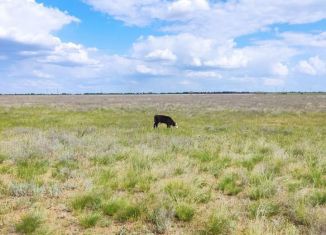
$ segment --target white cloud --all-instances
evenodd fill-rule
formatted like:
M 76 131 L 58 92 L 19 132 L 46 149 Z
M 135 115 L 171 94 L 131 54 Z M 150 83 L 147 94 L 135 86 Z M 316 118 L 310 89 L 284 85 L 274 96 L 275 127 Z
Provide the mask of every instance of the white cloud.
M 258 35 L 250 44 L 236 45 L 237 37 L 245 35 L 264 31 L 274 24 L 285 24 L 289 29 L 294 24 L 315 22 L 326 18 L 326 0 L 306 0 L 298 1 L 268 0 L 262 1 L 244 0 L 238 1 L 178 0 L 123 0 L 83 0 L 95 9 L 123 22 L 128 25 L 144 26 L 158 22 L 163 27 L 158 29 L 161 36 L 140 37 L 133 45 L 128 55 L 109 55 L 95 49 L 71 42 L 64 42 L 54 34 L 66 25 L 80 21 L 66 12 L 39 4 L 34 0 L 1 0 L 0 5 L 0 45 L 9 41 L 12 50 L 3 50 L 9 46 L 0 47 L 0 66 L 8 78 L 27 78 L 25 85 L 33 87 L 42 86 L 47 81 L 52 81 L 52 88 L 59 84 L 63 87 L 69 86 L 73 89 L 99 87 L 110 84 L 106 87 L 122 87 L 137 86 L 141 89 L 150 88 L 151 81 L 162 83 L 190 85 L 194 88 L 212 89 L 216 88 L 229 89 L 240 84 L 242 89 L 252 88 L 256 84 L 272 87 L 281 87 L 290 80 L 299 79 L 307 75 L 317 76 L 326 74 L 325 61 L 326 33 L 318 31 L 302 33 L 269 31 L 268 34 L 274 34 L 275 40 L 261 40 Z M 37 82 L 31 82 L 34 77 Z M 223 86 L 224 83 L 231 86 Z
M 83 65 L 83 64 L 94 65 L 98 64 L 100 62 L 95 59 L 90 58 L 89 53 L 90 52 L 96 51 L 96 49 L 88 48 L 84 48 L 82 45 L 73 43 L 69 42 L 71 43 L 62 43 L 56 46 L 52 52 L 42 61 L 48 63 L 53 63 L 66 64 L 68 65 L 72 63 L 72 64 Z
M 322 75 L 326 74 L 326 64 L 325 60 L 321 60 L 318 55 L 314 57 L 311 57 L 307 60 L 303 60 L 298 63 L 298 70 L 303 73 L 306 74 L 314 76 L 318 75 Z
M 216 56 L 218 57 L 217 59 L 209 60 L 203 62 L 204 65 L 210 67 L 218 67 L 228 69 L 233 69 L 245 67 L 247 66 L 249 58 L 245 55 L 243 51 L 234 49 L 227 54 L 225 55 L 220 55 Z
M 318 33 L 314 34 L 308 33 L 301 33 L 285 32 L 287 33 L 282 33 L 281 36 L 283 39 L 283 43 L 287 44 L 285 45 L 298 46 L 303 46 L 318 47 L 325 48 L 326 46 L 326 32 Z
M 38 3 L 34 0 L 2 0 L 0 3 L 0 42 L 7 43 L 10 49 L 4 50 L 4 58 L 17 57 L 21 57 L 25 59 L 34 59 L 41 63 L 56 63 L 64 65 L 74 65 L 97 64 L 98 62 L 95 58 L 90 58 L 90 54 L 94 52 L 94 49 L 85 47 L 81 45 L 70 42 L 62 42 L 61 39 L 54 35 L 55 32 L 61 29 L 66 25 L 75 22 L 80 22 L 77 18 L 71 16 L 66 13 L 54 8 L 50 8 Z
M 46 7 L 42 4 L 38 4 L 33 0 L 2 0 L 0 3 L 0 38 L 4 38 L 20 42 L 31 44 L 51 45 L 60 43 L 60 39 L 52 35 L 52 33 L 61 29 L 65 25 L 75 22 L 79 22 L 78 19 L 56 9 Z
M 187 71 L 185 75 L 186 77 L 195 78 L 216 78 L 218 79 L 223 77 L 218 73 L 214 71 Z
M 287 76 L 289 72 L 288 67 L 285 65 L 281 63 L 277 63 L 273 65 L 272 70 L 273 74 L 276 75 L 283 76 Z
M 172 53 L 169 49 L 159 49 L 151 52 L 144 57 L 155 60 L 160 60 L 175 61 L 177 59 L 176 55 Z
M 149 67 L 149 66 L 142 64 L 136 66 L 136 72 L 137 72 L 144 75 L 150 75 L 154 76 L 163 75 L 164 73 L 161 69 L 157 69 L 152 67 Z
M 96 9 L 125 22 L 126 24 L 143 26 L 158 20 L 162 20 L 168 23 L 164 28 L 167 32 L 186 33 L 196 34 L 198 36 L 224 41 L 239 36 L 265 29 L 267 26 L 279 23 L 299 24 L 315 22 L 326 18 L 326 2 L 323 0 L 302 0 L 299 2 L 296 0 L 289 0 L 287 1 L 279 0 L 251 1 L 253 0 L 232 1 L 183 0 L 170 1 L 160 0 L 143 0 L 145 1 L 131 0 L 120 1 L 114 0 L 110 1 L 104 0 L 83 0 L 87 3 L 91 5 Z
M 186 65 L 184 66 L 207 67 L 213 67 L 231 69 L 245 67 L 247 64 L 249 59 L 243 50 L 234 48 L 234 44 L 233 41 L 227 41 L 222 44 L 215 43 L 212 39 L 200 37 L 197 37 L 191 34 L 177 34 L 179 35 L 156 37 L 152 36 L 138 40 L 133 46 L 133 55 L 137 58 L 157 58 L 169 60 L 174 60 L 178 57 L 179 66 Z
M 178 0 L 173 2 L 168 6 L 168 10 L 174 14 L 179 14 L 193 12 L 199 10 L 209 10 L 209 5 L 207 1 L 208 0 Z

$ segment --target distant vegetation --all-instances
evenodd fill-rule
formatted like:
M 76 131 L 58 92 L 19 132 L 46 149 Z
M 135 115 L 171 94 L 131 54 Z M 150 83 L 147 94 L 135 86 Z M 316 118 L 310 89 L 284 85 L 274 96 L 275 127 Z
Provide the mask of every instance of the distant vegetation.
M 1 94 L 0 92 L 0 95 L 28 95 L 26 96 L 33 95 L 163 95 L 176 94 L 180 95 L 181 94 L 325 94 L 326 92 L 324 91 L 305 92 L 299 91 L 295 91 L 287 92 L 289 91 L 278 92 L 274 92 L 256 91 L 252 92 L 246 91 L 185 91 L 181 92 L 104 92 L 82 93 L 65 93 L 67 92 L 59 93 L 60 92 L 54 93 L 17 93 Z
M 108 103 L 95 106 L 46 107 L 42 106 L 0 107 L 0 234 L 18 233 L 29 234 L 208 234 L 324 234 L 326 229 L 326 111 L 305 109 L 307 107 L 324 107 L 310 99 L 295 110 L 287 110 L 278 99 L 272 101 L 283 109 L 270 108 L 264 109 L 209 108 L 199 99 L 193 98 L 194 102 L 190 104 L 166 103 L 158 108 L 141 104 L 133 106 L 112 106 Z M 153 115 L 159 111 L 172 116 L 178 123 L 180 129 L 168 129 L 163 125 L 153 131 Z M 232 102 L 242 102 L 235 98 Z M 257 102 L 263 102 L 258 96 Z

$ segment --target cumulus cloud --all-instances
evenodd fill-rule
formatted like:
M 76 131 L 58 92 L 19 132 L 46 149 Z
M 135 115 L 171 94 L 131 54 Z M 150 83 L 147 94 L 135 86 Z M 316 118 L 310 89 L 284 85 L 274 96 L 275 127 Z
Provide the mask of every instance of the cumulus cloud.
M 277 63 L 273 65 L 272 70 L 273 74 L 275 75 L 284 76 L 288 75 L 289 71 L 287 66 L 281 63 Z
M 298 65 L 298 67 L 299 71 L 305 74 L 314 76 L 321 75 L 325 75 L 326 73 L 326 64 L 325 60 L 321 60 L 318 55 L 314 57 L 311 57 L 307 60 L 301 60 Z
M 57 9 L 45 7 L 43 4 L 39 4 L 32 0 L 2 0 L 0 3 L 0 38 L 30 44 L 55 45 L 59 43 L 60 39 L 52 34 L 54 32 L 59 30 L 64 26 L 73 22 L 80 22 L 77 18 L 69 15 Z
M 174 1 L 156 0 L 145 0 L 141 1 L 133 0 L 126 0 L 122 1 L 116 0 L 109 1 L 103 0 L 85 0 L 83 1 L 92 6 L 95 9 L 102 12 L 114 17 L 115 19 L 123 21 L 125 24 L 130 25 L 145 26 L 151 23 L 156 20 L 163 20 L 172 21 L 177 20 L 184 21 L 191 18 L 193 13 L 196 12 L 196 13 L 209 10 L 210 6 L 208 0 L 178 0 Z
M 172 53 L 169 49 L 159 49 L 151 52 L 144 57 L 155 60 L 160 60 L 175 61 L 177 59 L 176 55 Z
M 134 87 L 150 89 L 151 80 L 155 84 L 178 84 L 193 88 L 211 89 L 227 89 L 240 84 L 242 89 L 253 89 L 256 84 L 268 87 L 282 87 L 297 77 L 312 76 L 320 76 L 325 74 L 326 33 L 320 31 L 292 32 L 288 29 L 297 24 L 307 24 L 326 19 L 326 2 L 322 0 L 305 0 L 299 1 L 267 0 L 263 1 L 243 0 L 238 1 L 180 0 L 127 0 L 123 1 L 113 0 L 82 0 L 95 9 L 131 27 L 147 27 L 153 24 L 158 31 L 152 30 L 153 36 L 143 36 L 134 42 L 128 53 L 124 55 L 111 55 L 93 48 L 89 48 L 78 43 L 63 41 L 55 34 L 68 24 L 83 23 L 77 18 L 57 9 L 48 7 L 33 0 L 2 0 L 0 4 L 0 53 L 0 70 L 5 71 L 8 81 L 12 78 L 25 78 L 30 82 L 20 83 L 35 88 L 45 86 L 44 81 L 49 81 L 50 87 L 72 87 L 72 89 L 90 89 L 94 87 Z M 247 43 L 237 45 L 239 37 L 253 35 L 254 40 Z M 276 24 L 286 25 L 286 31 L 271 30 Z M 261 38 L 255 34 L 273 34 L 272 39 Z M 206 81 L 202 85 L 197 81 Z M 32 78 L 37 78 L 34 83 Z
M 84 46 L 70 42 L 62 42 L 61 39 L 54 35 L 55 32 L 61 29 L 67 24 L 79 22 L 79 19 L 57 9 L 47 7 L 32 0 L 4 0 L 0 2 L 0 43 L 5 46 L 0 49 L 0 52 L 4 53 L 4 58 L 16 60 L 19 59 L 34 59 L 40 63 L 56 63 L 64 65 L 76 65 L 95 64 L 99 62 L 96 59 L 90 58 L 90 54 L 95 50 L 91 48 L 85 48 Z
M 234 1 L 218 1 L 196 0 L 178 0 L 174 1 L 156 0 L 147 0 L 143 1 L 133 0 L 120 1 L 92 0 L 84 0 L 96 9 L 125 22 L 125 24 L 142 26 L 147 25 L 157 20 L 162 20 L 171 23 L 164 27 L 167 32 L 190 33 L 196 32 L 197 35 L 219 39 L 228 39 L 254 32 L 273 24 L 281 23 L 300 24 L 314 22 L 324 19 L 326 15 L 325 10 L 326 6 L 326 2 L 322 0 L 303 0 L 299 2 L 295 0 L 286 1 L 280 0 L 269 0 L 259 2 L 250 0 Z
M 186 77 L 195 78 L 222 78 L 221 74 L 217 73 L 219 72 L 211 71 L 186 71 L 185 75 Z
M 242 49 L 236 49 L 232 40 L 221 44 L 215 43 L 212 39 L 200 37 L 197 37 L 191 34 L 177 34 L 179 35 L 157 37 L 151 36 L 140 40 L 133 45 L 133 55 L 137 58 L 155 58 L 175 61 L 178 57 L 179 66 L 209 67 L 232 69 L 244 67 L 247 65 L 249 58 Z

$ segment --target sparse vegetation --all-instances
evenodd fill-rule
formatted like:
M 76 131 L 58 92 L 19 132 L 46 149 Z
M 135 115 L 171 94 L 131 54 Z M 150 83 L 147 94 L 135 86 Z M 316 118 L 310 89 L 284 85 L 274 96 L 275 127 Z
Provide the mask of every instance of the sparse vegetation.
M 140 234 L 291 234 L 322 234 L 325 230 L 326 212 L 326 114 L 323 108 L 325 96 L 289 96 L 266 95 L 240 96 L 202 96 L 172 96 L 103 97 L 103 101 L 97 97 L 60 97 L 45 107 L 42 99 L 31 101 L 40 105 L 0 106 L 0 234 L 18 233 L 41 234 L 44 229 L 60 234 L 72 233 L 85 234 L 127 234 L 133 232 Z M 163 125 L 155 130 L 151 127 L 155 113 L 167 113 L 178 122 L 179 129 L 167 129 Z M 28 212 L 42 210 L 42 218 Z

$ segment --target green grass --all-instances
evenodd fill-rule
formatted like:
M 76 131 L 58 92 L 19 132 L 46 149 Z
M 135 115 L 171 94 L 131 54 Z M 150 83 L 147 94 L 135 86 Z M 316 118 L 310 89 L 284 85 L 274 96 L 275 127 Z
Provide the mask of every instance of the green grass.
M 24 215 L 26 216 L 22 217 L 20 222 L 15 225 L 15 228 L 17 232 L 24 234 L 31 234 L 37 230 L 41 225 L 42 222 L 40 218 L 41 217 L 31 214 L 27 215 Z
M 72 208 L 75 210 L 83 210 L 85 209 L 94 210 L 101 207 L 101 197 L 92 193 L 91 193 L 74 198 L 71 204 Z
M 183 204 L 178 205 L 175 210 L 175 215 L 178 220 L 187 222 L 188 221 L 192 220 L 193 217 L 195 213 L 195 211 L 193 207 L 183 203 Z
M 27 180 L 32 180 L 41 175 L 45 173 L 47 173 L 46 172 L 48 168 L 48 162 L 44 160 L 40 160 L 32 156 L 30 158 L 26 159 L 19 160 L 17 163 L 17 176 L 22 179 Z
M 236 234 L 242 231 L 246 233 L 266 231 L 266 234 L 306 233 L 310 230 L 319 235 L 324 231 L 326 176 L 326 113 L 309 111 L 247 110 L 210 109 L 193 105 L 181 108 L 169 105 L 162 107 L 145 106 L 104 108 L 50 107 L 30 107 L 0 108 L 0 203 L 4 203 L 6 210 L 1 210 L 0 219 L 5 234 L 12 233 L 14 225 L 19 232 L 34 226 L 37 234 L 44 225 L 59 234 L 73 233 L 73 228 L 82 233 L 95 234 L 99 233 L 114 234 L 120 231 L 142 234 L 193 234 Z M 153 114 L 160 112 L 170 114 L 178 123 L 179 129 L 168 129 L 162 126 L 153 131 L 152 124 Z M 50 216 L 52 220 L 40 221 L 31 215 L 18 222 L 11 215 L 23 216 L 26 211 L 39 208 Z
M 226 215 L 222 212 L 216 212 L 212 214 L 211 213 L 208 218 L 204 225 L 204 229 L 200 230 L 199 234 L 204 235 L 214 235 L 221 234 L 226 235 L 231 233 L 231 228 L 232 230 L 231 223 L 231 218 Z
M 238 174 L 234 173 L 230 174 L 228 174 L 223 176 L 220 180 L 218 184 L 218 188 L 228 195 L 236 195 L 243 190 L 243 183 L 241 178 Z
M 0 155 L 0 164 L 2 164 L 7 158 L 7 157 L 1 154 Z
M 100 218 L 100 214 L 92 213 L 94 214 L 85 215 L 81 217 L 79 221 L 81 226 L 84 228 L 90 228 L 96 226 L 97 223 Z
M 133 220 L 138 218 L 141 214 L 141 207 L 138 205 L 134 203 L 130 203 L 130 202 L 124 199 L 115 199 L 105 203 L 102 207 L 103 213 L 110 216 L 114 216 L 114 218 L 121 222 L 124 222 L 128 220 Z
M 321 205 L 319 206 L 321 206 L 326 204 L 326 190 L 322 190 L 324 191 L 317 191 L 313 192 L 311 196 L 310 197 L 310 201 L 313 206 Z
M 270 217 L 278 214 L 280 209 L 279 210 L 279 206 L 277 203 L 270 201 L 258 201 L 250 204 L 248 210 L 250 218 L 263 217 Z
M 189 185 L 182 181 L 171 181 L 173 182 L 169 182 L 165 187 L 164 190 L 173 200 L 177 201 L 181 199 L 183 199 L 190 196 L 191 192 L 191 188 Z

